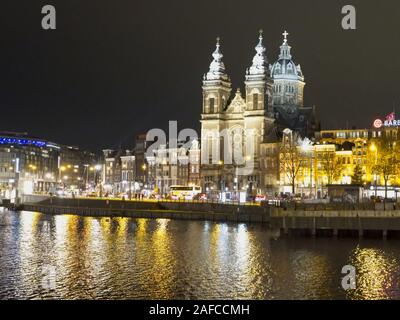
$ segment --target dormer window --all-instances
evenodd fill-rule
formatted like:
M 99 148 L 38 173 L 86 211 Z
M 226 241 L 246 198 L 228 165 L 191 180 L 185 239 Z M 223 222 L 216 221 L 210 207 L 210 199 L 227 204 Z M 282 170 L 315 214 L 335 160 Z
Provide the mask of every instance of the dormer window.
M 278 74 L 282 73 L 281 72 L 281 67 L 279 63 L 278 62 L 275 69 L 275 73 Z

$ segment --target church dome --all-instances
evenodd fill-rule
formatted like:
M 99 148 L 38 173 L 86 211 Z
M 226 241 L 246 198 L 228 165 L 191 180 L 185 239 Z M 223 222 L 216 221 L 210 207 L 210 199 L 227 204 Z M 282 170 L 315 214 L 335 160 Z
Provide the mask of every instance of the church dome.
M 283 33 L 284 39 L 283 43 L 280 47 L 280 53 L 278 59 L 274 64 L 270 65 L 270 69 L 271 75 L 273 79 L 280 79 L 297 80 L 304 81 L 304 77 L 300 65 L 296 65 L 296 64 L 292 59 L 290 52 L 291 47 L 288 45 L 287 38 L 288 34 L 286 31 Z

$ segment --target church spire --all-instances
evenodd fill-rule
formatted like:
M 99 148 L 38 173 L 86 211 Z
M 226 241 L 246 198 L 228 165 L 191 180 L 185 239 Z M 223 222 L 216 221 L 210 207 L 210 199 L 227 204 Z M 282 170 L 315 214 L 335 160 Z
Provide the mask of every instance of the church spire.
M 256 47 L 255 46 L 256 53 L 252 61 L 252 65 L 249 70 L 249 74 L 252 75 L 265 75 L 267 70 L 268 70 L 267 63 L 267 58 L 265 54 L 266 50 L 265 46 L 263 44 L 263 31 L 264 30 L 260 29 L 259 34 L 259 41 Z
M 291 47 L 289 45 L 287 40 L 287 36 L 290 34 L 285 30 L 282 34 L 284 36 L 283 43 L 280 47 L 280 52 L 279 59 L 284 59 L 288 60 L 292 59 L 290 52 Z
M 222 60 L 223 56 L 220 46 L 220 39 L 218 36 L 216 39 L 216 48 L 212 55 L 213 56 L 213 60 L 210 65 L 208 73 L 206 75 L 205 80 L 216 80 L 227 79 L 227 76 L 225 72 L 225 66 Z

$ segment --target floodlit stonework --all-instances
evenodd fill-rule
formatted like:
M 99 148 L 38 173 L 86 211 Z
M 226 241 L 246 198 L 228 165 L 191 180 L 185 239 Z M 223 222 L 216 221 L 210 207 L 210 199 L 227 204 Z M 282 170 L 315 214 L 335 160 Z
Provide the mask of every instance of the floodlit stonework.
M 250 194 L 271 192 L 275 191 L 279 175 L 277 169 L 278 153 L 277 146 L 283 129 L 287 127 L 297 131 L 304 136 L 312 134 L 316 128 L 316 124 L 314 116 L 314 108 L 303 106 L 304 77 L 300 67 L 293 62 L 287 39 L 288 32 L 284 32 L 284 38 L 277 61 L 270 65 L 267 60 L 262 31 L 260 31 L 258 42 L 255 48 L 255 54 L 250 67 L 246 70 L 244 85 L 244 96 L 239 88 L 233 91 L 231 81 L 224 64 L 220 41 L 218 38 L 216 48 L 212 55 L 213 59 L 208 70 L 203 79 L 203 99 L 201 119 L 201 140 L 202 144 L 201 153 L 201 174 L 204 190 L 238 191 L 245 190 Z

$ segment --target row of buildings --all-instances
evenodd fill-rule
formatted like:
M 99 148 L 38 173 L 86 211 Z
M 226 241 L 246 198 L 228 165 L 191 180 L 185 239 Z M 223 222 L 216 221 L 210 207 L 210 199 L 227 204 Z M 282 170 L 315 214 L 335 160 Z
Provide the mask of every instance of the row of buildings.
M 324 197 L 327 184 L 349 184 L 357 182 L 369 186 L 372 190 L 381 189 L 385 182 L 384 176 L 374 169 L 383 156 L 380 147 L 383 141 L 392 141 L 395 145 L 399 137 L 398 126 L 383 126 L 379 128 L 316 131 L 314 140 L 303 138 L 294 131 L 289 129 L 284 130 L 281 141 L 268 144 L 260 158 L 260 168 L 265 174 L 264 185 L 251 186 L 251 182 L 257 182 L 257 177 L 241 176 L 238 165 L 232 177 L 225 173 L 235 164 L 228 165 L 221 161 L 215 165 L 219 168 L 218 176 L 214 179 L 205 175 L 201 159 L 201 150 L 198 140 L 193 140 L 188 148 L 183 142 L 179 142 L 173 149 L 168 144 L 159 146 L 148 153 L 149 145 L 144 134 L 137 136 L 135 148 L 128 150 L 103 150 L 102 156 L 70 146 L 65 146 L 44 140 L 30 137 L 24 133 L 1 133 L 0 138 L 0 198 L 10 198 L 25 194 L 44 194 L 69 191 L 78 194 L 84 191 L 106 195 L 134 194 L 145 192 L 163 195 L 167 194 L 171 185 L 200 185 L 205 192 L 234 192 L 244 191 L 250 194 L 266 194 L 272 196 L 283 193 L 294 193 L 309 197 Z M 389 173 L 388 186 L 400 186 L 399 175 L 394 171 Z M 395 188 L 391 188 L 388 196 L 394 196 Z
M 54 193 L 65 190 L 76 191 L 92 188 L 102 179 L 102 172 L 101 159 L 93 153 L 85 150 L 81 150 L 77 147 L 58 144 L 44 139 L 30 136 L 26 133 L 8 132 L 0 132 L 0 198 L 14 198 L 20 195 L 33 193 L 42 194 Z
M 321 198 L 326 195 L 328 184 L 360 184 L 370 188 L 375 192 L 379 189 L 382 195 L 385 182 L 384 174 L 376 168 L 385 152 L 383 143 L 391 141 L 396 160 L 397 158 L 396 142 L 400 136 L 398 127 L 387 127 L 366 129 L 323 130 L 315 132 L 313 139 L 304 137 L 290 129 L 283 130 L 281 138 L 266 145 L 259 157 L 259 162 L 247 172 L 243 169 L 244 165 L 228 164 L 221 160 L 217 163 L 204 165 L 201 160 L 201 149 L 197 140 L 193 140 L 190 147 L 184 147 L 184 142 L 178 142 L 177 147 L 171 148 L 166 145 L 161 145 L 147 154 L 145 149 L 136 148 L 122 151 L 104 150 L 104 161 L 103 190 L 111 194 L 147 192 L 163 195 L 167 194 L 171 185 L 200 185 L 205 193 L 218 192 L 232 193 L 245 192 L 249 195 L 264 194 L 270 196 L 285 194 L 297 194 L 303 197 Z M 400 185 L 400 176 L 395 165 L 388 174 L 389 196 L 394 197 L 397 189 L 393 187 Z M 217 169 L 216 173 L 210 177 L 210 165 Z M 264 175 L 261 183 L 254 168 Z M 140 139 L 145 139 L 145 135 L 140 135 Z
M 171 148 L 167 143 L 147 152 L 151 145 L 143 135 L 133 152 L 105 151 L 106 157 L 105 183 L 110 190 L 118 191 L 147 189 L 163 194 L 168 192 L 168 187 L 175 184 L 184 185 L 194 184 L 202 186 L 205 192 L 234 192 L 244 191 L 248 194 L 268 194 L 295 193 L 313 197 L 324 197 L 327 184 L 349 184 L 354 183 L 377 186 L 385 184 L 397 185 L 397 174 L 391 174 L 388 180 L 377 168 L 377 162 L 382 150 L 381 146 L 384 141 L 397 141 L 400 122 L 396 121 L 394 113 L 382 120 L 376 119 L 371 127 L 366 129 L 321 130 L 315 107 L 304 105 L 304 95 L 305 79 L 301 66 L 294 61 L 288 41 L 288 32 L 284 32 L 277 59 L 271 64 L 268 60 L 261 30 L 254 57 L 244 76 L 244 96 L 241 89 L 232 90 L 232 84 L 224 64 L 220 41 L 218 38 L 208 71 L 203 77 L 203 90 L 202 108 L 200 116 L 201 130 L 199 141 L 193 138 L 193 145 L 179 141 Z M 130 173 L 124 173 L 124 168 L 131 168 Z M 292 146 L 287 147 L 288 140 Z
M 111 195 L 146 193 L 167 194 L 171 185 L 200 185 L 204 192 L 221 194 L 245 192 L 249 195 L 263 194 L 273 196 L 284 193 L 299 194 L 305 197 L 324 197 L 327 184 L 362 184 L 374 189 L 376 194 L 379 186 L 384 185 L 393 187 L 398 185 L 397 151 L 400 123 L 393 112 L 382 119 L 375 119 L 371 127 L 366 129 L 322 130 L 317 119 L 315 106 L 304 106 L 305 77 L 301 65 L 294 61 L 288 39 L 288 34 L 285 30 L 277 59 L 269 64 L 261 30 L 253 59 L 244 73 L 244 92 L 239 88 L 234 90 L 224 63 L 220 40 L 217 40 L 208 71 L 204 74 L 202 89 L 203 96 L 200 114 L 201 131 L 199 137 L 194 136 L 182 141 L 176 139 L 161 144 L 146 138 L 146 134 L 137 135 L 134 147 L 127 149 L 105 149 L 99 157 L 90 152 L 17 133 L 4 133 L 0 135 L 0 196 L 7 192 L 40 193 L 52 192 L 56 189 L 84 191 L 104 195 Z M 389 154 L 390 162 L 385 170 L 382 164 Z
M 150 151 L 150 146 L 149 141 L 146 141 L 146 134 L 141 134 L 136 137 L 135 147 L 131 150 L 103 150 L 104 160 L 104 168 L 103 184 L 104 192 L 114 194 L 121 194 L 136 193 L 144 191 L 150 193 L 154 192 L 163 195 L 167 194 L 171 185 L 200 185 L 200 149 L 197 140 L 191 141 L 191 148 L 184 148 L 184 141 L 177 141 L 176 146 L 172 147 L 168 144 L 162 144 Z

